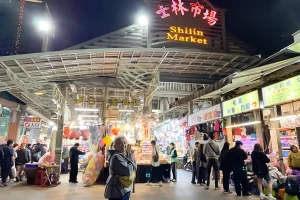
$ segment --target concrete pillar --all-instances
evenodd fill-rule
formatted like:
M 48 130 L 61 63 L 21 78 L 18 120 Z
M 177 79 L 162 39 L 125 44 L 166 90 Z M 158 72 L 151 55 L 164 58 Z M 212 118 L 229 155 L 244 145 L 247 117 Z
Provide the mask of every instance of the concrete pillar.
M 102 120 L 103 126 L 107 127 L 106 126 L 107 122 L 106 121 L 106 112 L 107 108 L 108 96 L 108 91 L 106 86 L 104 89 L 104 98 L 102 108 Z
M 58 121 L 57 126 L 56 138 L 55 151 L 55 162 L 59 167 L 59 171 L 55 173 L 60 173 L 61 169 L 62 154 L 62 150 L 63 146 L 62 145 L 63 137 L 63 133 L 64 119 L 63 114 Z M 64 113 L 63 111 L 62 113 Z
M 232 128 L 226 128 L 226 136 L 227 136 L 226 138 L 228 143 L 230 143 L 230 146 L 233 147 L 233 138 L 232 134 L 233 136 L 232 132 Z M 231 125 L 231 117 L 228 117 L 226 122 L 225 127 Z
M 24 111 L 23 109 L 15 108 L 11 108 L 11 114 L 9 126 L 8 133 L 8 139 L 11 139 L 15 141 L 18 141 L 20 137 L 20 129 L 21 121 L 21 116 L 24 116 Z
M 255 126 L 256 135 L 258 139 L 258 141 L 263 147 L 263 132 L 262 123 L 264 122 L 257 124 L 253 125 Z M 254 112 L 253 110 L 254 117 L 254 121 L 262 121 L 261 115 L 260 114 L 260 110 L 255 110 Z
M 193 101 L 189 101 L 188 104 L 188 113 L 189 115 L 193 114 L 193 107 L 194 109 L 193 105 Z

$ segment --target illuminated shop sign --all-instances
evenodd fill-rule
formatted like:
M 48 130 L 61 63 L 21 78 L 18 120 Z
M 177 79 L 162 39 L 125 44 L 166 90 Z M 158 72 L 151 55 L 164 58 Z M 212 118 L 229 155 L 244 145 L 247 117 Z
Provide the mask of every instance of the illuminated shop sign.
M 218 104 L 216 105 L 211 107 L 203 110 L 201 110 L 195 113 L 188 116 L 188 125 L 189 127 L 197 124 L 206 123 L 206 122 L 216 120 L 221 118 L 221 108 L 220 104 Z
M 300 74 L 299 76 L 293 77 L 284 81 L 262 88 L 262 92 L 263 96 L 264 106 L 267 106 L 274 105 L 286 102 L 295 100 L 300 99 Z
M 185 42 L 188 42 L 200 44 L 208 44 L 207 41 L 208 40 L 202 37 L 204 36 L 203 32 L 194 28 L 190 28 L 186 27 L 184 28 L 173 26 L 170 27 L 170 32 L 167 33 L 167 39 L 169 40 Z
M 223 117 L 234 115 L 246 112 L 260 108 L 259 107 L 259 101 L 258 90 L 251 92 L 235 98 L 224 102 L 222 104 L 223 113 Z
M 193 18 L 194 18 L 198 17 L 208 21 L 206 22 L 211 26 L 215 25 L 216 24 L 218 20 L 216 16 L 217 12 L 217 11 L 208 9 L 203 6 L 198 2 L 194 3 L 190 3 L 189 7 L 182 2 L 182 0 L 170 0 L 171 5 L 167 6 L 158 4 L 158 9 L 156 12 L 156 14 L 160 15 L 162 19 L 169 17 L 171 12 L 175 14 L 176 16 L 180 15 L 184 16 L 185 12 L 190 12 L 193 14 Z M 170 8 L 171 6 L 172 10 Z

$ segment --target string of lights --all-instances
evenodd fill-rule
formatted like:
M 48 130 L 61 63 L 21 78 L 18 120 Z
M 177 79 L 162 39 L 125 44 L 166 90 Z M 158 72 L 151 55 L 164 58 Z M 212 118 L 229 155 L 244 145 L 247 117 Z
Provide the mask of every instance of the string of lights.
M 26 0 L 20 0 L 20 10 L 18 23 L 17 34 L 15 45 L 15 51 L 16 55 L 19 48 L 20 41 L 22 28 L 23 21 L 24 15 L 24 9 Z

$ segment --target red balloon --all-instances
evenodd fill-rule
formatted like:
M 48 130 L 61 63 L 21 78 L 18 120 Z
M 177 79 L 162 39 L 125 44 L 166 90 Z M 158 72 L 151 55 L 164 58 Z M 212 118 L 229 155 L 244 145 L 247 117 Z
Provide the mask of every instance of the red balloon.
M 79 139 L 81 135 L 81 132 L 77 130 L 72 130 L 69 135 L 69 139 Z
M 68 138 L 70 134 L 70 127 L 66 126 L 63 128 L 63 136 L 64 138 Z
M 112 132 L 114 135 L 118 135 L 118 134 L 120 131 L 120 129 L 118 128 L 114 128 L 113 127 Z
M 83 129 L 85 130 L 81 130 L 81 135 L 83 138 L 83 140 L 88 140 L 91 134 L 89 129 Z

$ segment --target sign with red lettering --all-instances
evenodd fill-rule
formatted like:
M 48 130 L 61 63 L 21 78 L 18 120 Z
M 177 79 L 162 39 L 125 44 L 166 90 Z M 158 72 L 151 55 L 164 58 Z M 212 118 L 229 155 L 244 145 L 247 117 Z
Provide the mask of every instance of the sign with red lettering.
M 203 110 L 201 110 L 195 113 L 188 116 L 188 125 L 189 127 L 197 124 L 207 123 L 205 122 L 216 120 L 221 118 L 221 108 L 220 104 L 218 104 L 216 105 L 211 107 Z
M 27 128 L 41 128 L 41 118 L 33 117 L 28 117 L 24 119 L 24 127 Z
M 190 12 L 193 14 L 193 18 L 202 17 L 202 19 L 207 21 L 208 25 L 213 26 L 217 23 L 218 19 L 216 16 L 217 15 L 217 11 L 208 9 L 201 5 L 198 1 L 194 3 L 190 3 L 190 5 L 185 5 L 185 3 L 181 0 L 171 0 L 171 5 L 166 6 L 158 4 L 158 9 L 155 14 L 161 15 L 159 16 L 163 19 L 171 16 L 170 14 L 171 12 L 175 14 L 177 16 L 181 15 L 184 16 L 186 12 Z

